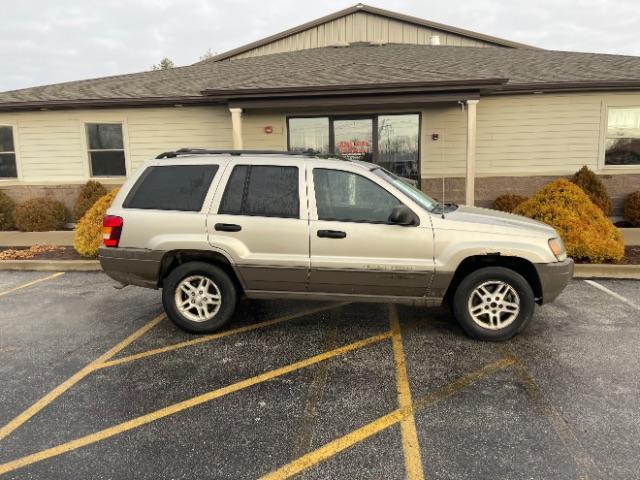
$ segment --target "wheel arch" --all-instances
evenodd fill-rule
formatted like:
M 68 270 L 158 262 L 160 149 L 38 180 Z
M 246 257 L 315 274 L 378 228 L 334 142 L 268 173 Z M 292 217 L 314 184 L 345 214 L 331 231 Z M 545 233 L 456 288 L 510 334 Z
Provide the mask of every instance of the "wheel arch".
M 214 251 L 186 250 L 172 250 L 165 253 L 161 259 L 158 280 L 158 287 L 162 287 L 163 280 L 167 277 L 172 270 L 179 266 L 189 262 L 196 261 L 208 263 L 217 266 L 227 273 L 233 282 L 237 289 L 238 293 L 244 292 L 244 285 L 233 264 L 227 256 L 220 252 Z
M 537 303 L 540 303 L 543 293 L 540 279 L 534 265 L 530 261 L 520 257 L 510 256 L 497 255 L 475 255 L 467 257 L 459 264 L 445 293 L 442 303 L 451 304 L 453 297 L 457 288 L 465 277 L 471 273 L 485 267 L 501 267 L 510 269 L 522 275 L 532 288 Z

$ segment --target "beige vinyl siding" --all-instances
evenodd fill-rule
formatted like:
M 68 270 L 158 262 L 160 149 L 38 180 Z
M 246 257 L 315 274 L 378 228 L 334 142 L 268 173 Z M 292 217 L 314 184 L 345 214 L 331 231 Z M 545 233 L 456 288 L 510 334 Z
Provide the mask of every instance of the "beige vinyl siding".
M 249 111 L 243 113 L 242 119 L 243 145 L 244 149 L 263 150 L 287 150 L 286 116 L 281 113 L 256 113 Z M 268 126 L 271 126 L 273 130 L 271 134 L 267 134 L 264 128 Z
M 231 59 L 251 57 L 328 46 L 346 42 L 373 42 L 415 44 L 428 44 L 431 37 L 435 35 L 439 36 L 441 45 L 483 47 L 491 44 L 459 35 L 412 24 L 363 12 L 358 12 L 325 23 L 247 51 L 231 57 Z
M 14 131 L 19 178 L 20 182 L 33 184 L 54 183 L 79 183 L 89 179 L 89 163 L 85 127 L 85 123 L 122 123 L 127 172 L 132 173 L 144 160 L 154 157 L 161 152 L 184 147 L 231 148 L 231 125 L 228 109 L 221 107 L 172 107 L 164 108 L 74 110 L 0 113 L 0 124 L 14 125 Z M 0 180 L 0 184 L 8 184 L 16 180 Z
M 477 113 L 477 177 L 498 176 L 565 175 L 573 173 L 583 165 L 602 173 L 640 173 L 640 167 L 605 167 L 603 162 L 604 150 L 604 129 L 606 125 L 606 111 L 608 106 L 640 106 L 640 93 L 574 93 L 484 97 L 479 101 Z M 433 178 L 443 176 L 464 176 L 466 161 L 466 113 L 459 106 L 439 107 L 423 109 L 422 155 L 422 177 Z M 439 133 L 439 141 L 432 141 L 432 133 Z

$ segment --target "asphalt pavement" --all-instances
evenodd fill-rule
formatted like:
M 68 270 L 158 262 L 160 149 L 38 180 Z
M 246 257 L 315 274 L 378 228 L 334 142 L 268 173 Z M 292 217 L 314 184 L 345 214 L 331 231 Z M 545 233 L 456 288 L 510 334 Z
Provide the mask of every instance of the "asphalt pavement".
M 246 478 L 365 479 L 495 479 L 640 478 L 640 280 L 574 280 L 555 303 L 538 308 L 530 327 L 513 341 L 497 344 L 467 339 L 445 309 L 369 304 L 274 301 L 241 301 L 234 322 L 217 335 L 197 336 L 180 331 L 163 316 L 159 292 L 130 287 L 118 291 L 102 273 L 0 272 L 0 478 L 15 479 L 242 479 Z

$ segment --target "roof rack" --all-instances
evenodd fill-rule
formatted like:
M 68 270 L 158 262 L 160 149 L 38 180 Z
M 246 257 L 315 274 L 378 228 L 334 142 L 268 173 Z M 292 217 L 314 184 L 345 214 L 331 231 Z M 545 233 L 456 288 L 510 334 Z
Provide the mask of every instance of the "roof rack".
M 310 149 L 303 151 L 288 151 L 266 150 L 213 150 L 198 148 L 182 148 L 175 151 L 164 152 L 158 155 L 155 159 L 174 158 L 183 155 L 193 155 L 226 154 L 234 156 L 249 155 L 273 154 L 280 155 L 301 155 L 309 157 L 318 157 L 318 152 Z

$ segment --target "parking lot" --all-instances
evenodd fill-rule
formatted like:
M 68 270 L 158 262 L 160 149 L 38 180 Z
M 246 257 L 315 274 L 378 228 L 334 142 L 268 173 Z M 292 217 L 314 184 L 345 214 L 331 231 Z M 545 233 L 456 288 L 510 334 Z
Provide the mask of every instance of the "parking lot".
M 530 328 L 514 340 L 499 345 L 468 340 L 445 310 L 378 304 L 299 303 L 287 301 L 242 301 L 232 324 L 222 333 L 198 337 L 178 330 L 163 317 L 159 292 L 129 287 L 118 291 L 102 273 L 0 272 L 0 477 L 33 479 L 282 478 L 328 479 L 463 478 L 640 478 L 640 282 L 600 280 L 596 283 L 574 280 L 556 303 L 539 308 Z

